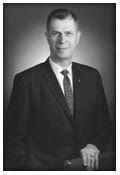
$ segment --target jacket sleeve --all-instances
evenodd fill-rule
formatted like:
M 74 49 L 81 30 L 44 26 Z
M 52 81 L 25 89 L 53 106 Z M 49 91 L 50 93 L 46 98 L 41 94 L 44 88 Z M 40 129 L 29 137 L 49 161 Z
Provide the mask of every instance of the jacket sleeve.
M 20 75 L 16 75 L 18 76 L 15 76 L 13 88 L 11 96 L 10 101 L 7 112 L 7 127 L 6 131 L 7 135 L 7 149 L 6 154 L 5 169 L 8 170 L 22 170 L 24 166 L 25 156 L 25 141 L 27 126 L 28 107 L 28 102 L 27 89 L 25 86 L 25 82 L 22 76 Z
M 109 117 L 109 113 L 108 109 L 107 102 L 103 86 L 100 74 L 98 72 L 97 75 L 97 101 L 96 116 L 95 115 L 97 123 L 96 127 L 96 131 L 95 136 L 92 141 L 92 144 L 96 145 L 100 150 L 101 152 L 104 151 L 105 147 L 109 141 L 112 133 L 112 127 L 111 122 Z

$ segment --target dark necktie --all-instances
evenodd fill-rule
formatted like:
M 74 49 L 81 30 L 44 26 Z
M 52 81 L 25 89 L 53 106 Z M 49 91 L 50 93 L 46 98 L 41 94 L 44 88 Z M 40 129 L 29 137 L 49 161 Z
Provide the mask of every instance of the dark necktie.
M 67 103 L 71 113 L 73 116 L 73 94 L 71 85 L 70 80 L 68 76 L 68 73 L 70 73 L 66 70 L 64 70 L 60 73 L 62 73 L 64 77 L 63 82 L 64 91 L 66 100 Z

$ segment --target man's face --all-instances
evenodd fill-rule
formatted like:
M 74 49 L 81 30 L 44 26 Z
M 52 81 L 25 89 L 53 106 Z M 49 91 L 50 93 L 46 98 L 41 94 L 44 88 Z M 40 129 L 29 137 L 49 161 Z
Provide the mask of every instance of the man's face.
M 65 19 L 52 19 L 51 23 L 50 21 L 49 30 L 46 34 L 47 38 L 50 48 L 51 56 L 55 58 L 53 59 L 71 59 L 73 55 L 75 49 L 78 43 L 79 43 L 80 33 L 76 24 L 74 20 L 70 17 L 69 17 Z

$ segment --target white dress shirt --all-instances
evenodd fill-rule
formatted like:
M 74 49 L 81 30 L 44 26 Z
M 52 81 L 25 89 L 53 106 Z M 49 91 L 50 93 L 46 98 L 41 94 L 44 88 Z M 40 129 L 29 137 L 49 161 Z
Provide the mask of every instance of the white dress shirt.
M 64 93 L 63 80 L 64 76 L 63 75 L 61 72 L 64 70 L 61 66 L 56 63 L 50 58 L 49 57 L 49 62 L 53 71 L 54 72 L 57 79 L 62 90 L 63 94 L 66 94 Z M 72 64 L 70 64 L 67 68 L 66 70 L 68 71 L 68 77 L 69 77 L 72 89 L 73 92 L 73 85 L 72 70 Z

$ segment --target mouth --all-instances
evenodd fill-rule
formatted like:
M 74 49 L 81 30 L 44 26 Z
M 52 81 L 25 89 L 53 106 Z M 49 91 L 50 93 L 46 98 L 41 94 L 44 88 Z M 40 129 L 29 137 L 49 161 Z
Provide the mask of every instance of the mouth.
M 69 48 L 63 47 L 55 47 L 59 50 L 65 50 Z

